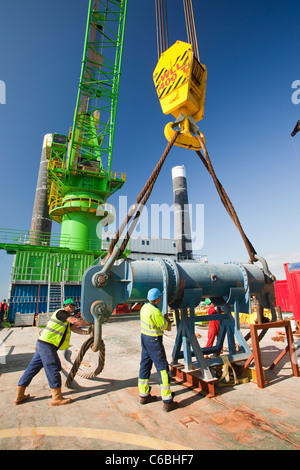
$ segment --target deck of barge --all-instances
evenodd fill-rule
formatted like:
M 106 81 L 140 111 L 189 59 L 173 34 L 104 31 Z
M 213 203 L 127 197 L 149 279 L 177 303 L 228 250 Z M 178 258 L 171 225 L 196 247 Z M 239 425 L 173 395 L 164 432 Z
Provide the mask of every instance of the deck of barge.
M 114 315 L 103 327 L 103 337 L 106 348 L 105 366 L 100 376 L 89 380 L 77 375 L 70 389 L 63 385 L 64 396 L 72 398 L 73 402 L 68 406 L 50 407 L 51 395 L 43 369 L 34 379 L 28 389 L 32 398 L 22 405 L 14 406 L 13 402 L 18 381 L 34 353 L 35 343 L 38 337 L 38 327 L 3 328 L 0 332 L 1 355 L 0 378 L 1 399 L 0 408 L 0 450 L 43 450 L 61 449 L 74 450 L 105 450 L 114 452 L 122 450 L 183 451 L 202 450 L 300 450 L 300 378 L 293 377 L 288 355 L 271 371 L 266 369 L 265 373 L 268 384 L 263 390 L 253 382 L 224 387 L 216 387 L 216 397 L 208 398 L 178 383 L 171 383 L 176 398 L 181 407 L 169 413 L 164 413 L 161 400 L 143 406 L 139 404 L 137 384 L 140 355 L 140 325 L 138 313 Z M 274 331 L 269 330 L 261 343 L 263 365 L 267 367 L 285 346 L 285 342 L 273 342 Z M 71 339 L 71 359 L 60 350 L 63 384 L 71 366 L 69 360 L 74 360 L 85 338 L 73 333 Z M 97 363 L 97 354 L 88 351 L 80 368 L 87 371 L 94 368 Z M 164 335 L 165 348 L 170 361 L 176 333 L 176 328 Z M 157 373 L 153 367 L 151 379 L 152 393 L 161 396 Z M 200 327 L 196 330 L 201 336 L 199 340 L 201 345 L 206 344 L 207 328 Z

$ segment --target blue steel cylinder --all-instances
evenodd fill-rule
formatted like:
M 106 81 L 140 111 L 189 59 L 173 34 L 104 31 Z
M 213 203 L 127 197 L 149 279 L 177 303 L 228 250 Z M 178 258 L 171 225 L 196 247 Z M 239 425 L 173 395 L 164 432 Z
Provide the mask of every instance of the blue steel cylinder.
M 230 297 L 232 290 L 237 288 L 242 291 L 244 297 L 242 303 L 245 313 L 249 313 L 250 295 L 259 295 L 265 289 L 266 281 L 263 271 L 256 266 L 251 264 L 229 263 L 220 265 L 203 263 L 193 260 L 178 262 L 168 258 L 151 261 L 133 260 L 125 260 L 118 265 L 114 265 L 111 269 L 106 284 L 101 287 L 94 287 L 92 280 L 94 275 L 102 272 L 101 266 L 94 266 L 88 269 L 82 279 L 82 297 L 81 310 L 85 319 L 93 323 L 92 309 L 100 300 L 105 303 L 107 310 L 106 318 L 109 317 L 116 305 L 120 303 L 146 301 L 148 289 L 156 287 L 164 293 L 165 301 L 165 307 L 169 305 L 174 308 L 183 308 L 188 306 L 192 300 L 197 306 L 203 297 L 220 298 L 225 304 Z
M 206 297 L 219 297 L 228 296 L 230 288 L 245 287 L 248 281 L 251 291 L 254 295 L 263 289 L 265 282 L 264 275 L 262 271 L 254 265 L 246 264 L 230 263 L 222 265 L 201 263 L 194 261 L 175 262 L 170 259 L 164 259 L 168 273 L 168 303 L 177 300 L 179 301 L 183 291 L 191 289 L 202 288 Z M 147 291 L 153 287 L 163 290 L 163 279 L 162 266 L 157 259 L 156 261 L 130 261 L 131 268 L 128 280 L 128 292 L 130 301 L 141 301 L 145 300 Z M 174 299 L 172 299 L 172 293 L 177 292 Z
M 133 261 L 129 263 L 130 269 L 128 279 L 128 299 L 135 301 L 133 302 L 145 301 L 147 297 L 147 292 L 152 288 L 158 288 L 162 293 L 163 289 L 163 280 L 161 266 L 157 261 Z

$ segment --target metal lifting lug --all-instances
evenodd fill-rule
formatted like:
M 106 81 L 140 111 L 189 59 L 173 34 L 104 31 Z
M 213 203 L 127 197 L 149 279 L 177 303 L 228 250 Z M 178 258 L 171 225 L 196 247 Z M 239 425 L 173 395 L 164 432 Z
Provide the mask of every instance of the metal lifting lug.
M 193 134 L 199 133 L 205 143 L 204 135 L 200 132 L 198 127 L 194 120 L 191 116 L 186 116 L 181 114 L 174 123 L 171 122 L 166 125 L 164 131 L 165 136 L 168 141 L 171 141 L 175 133 L 174 129 L 179 125 L 180 132 L 174 144 L 181 147 L 190 149 L 195 150 L 201 150 L 201 145 L 199 141 Z
M 276 281 L 276 277 L 270 272 L 267 262 L 263 257 L 257 254 L 255 254 L 254 257 L 256 260 L 261 262 L 263 269 L 264 274 L 267 276 L 266 279 L 267 282 L 271 283 Z

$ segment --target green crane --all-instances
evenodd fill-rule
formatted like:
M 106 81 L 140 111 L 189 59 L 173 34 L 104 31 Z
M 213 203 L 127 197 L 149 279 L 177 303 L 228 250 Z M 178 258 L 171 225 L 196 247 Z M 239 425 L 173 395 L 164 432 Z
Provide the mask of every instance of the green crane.
M 81 251 L 101 251 L 101 241 L 97 232 L 97 225 L 101 219 L 112 220 L 114 216 L 114 209 L 106 200 L 124 184 L 126 177 L 124 173 L 112 172 L 111 168 L 119 87 L 127 4 L 127 0 L 90 0 L 78 94 L 75 111 L 73 125 L 68 137 L 51 133 L 46 141 L 46 157 L 49 161 L 48 166 L 48 201 L 50 218 L 61 224 L 61 239 L 60 246 Z
M 125 183 L 125 174 L 113 172 L 111 167 L 114 139 L 127 4 L 127 0 L 89 0 L 88 14 L 80 79 L 73 124 L 68 136 L 55 133 L 46 134 L 44 138 L 30 232 L 5 229 L 0 229 L 0 248 L 15 256 L 11 273 L 9 321 L 13 321 L 16 312 L 27 313 L 51 312 L 60 306 L 66 295 L 71 295 L 75 299 L 80 300 L 81 278 L 88 266 L 98 262 L 98 258 L 105 256 L 106 251 L 101 239 L 103 221 L 113 221 L 114 209 L 106 200 Z M 57 237 L 51 233 L 51 219 L 61 224 L 61 234 Z

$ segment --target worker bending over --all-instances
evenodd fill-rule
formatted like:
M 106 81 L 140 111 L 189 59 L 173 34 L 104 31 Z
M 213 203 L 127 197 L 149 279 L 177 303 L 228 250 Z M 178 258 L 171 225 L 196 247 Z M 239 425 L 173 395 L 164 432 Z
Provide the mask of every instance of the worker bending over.
M 30 363 L 19 381 L 17 391 L 17 395 L 14 404 L 19 405 L 28 399 L 31 395 L 25 395 L 25 390 L 28 386 L 35 375 L 43 368 L 44 368 L 51 391 L 52 395 L 51 406 L 70 404 L 72 400 L 63 398 L 61 392 L 61 363 L 57 351 L 68 349 L 70 337 L 72 331 L 81 335 L 89 334 L 77 327 L 90 324 L 83 320 L 72 316 L 75 310 L 75 302 L 71 299 L 66 299 L 63 305 L 63 309 L 59 309 L 54 312 L 36 343 L 36 351 Z
M 141 323 L 141 343 L 142 349 L 138 384 L 139 388 L 140 403 L 143 405 L 157 400 L 157 397 L 150 394 L 149 379 L 153 362 L 159 375 L 161 387 L 161 394 L 163 402 L 163 407 L 164 411 L 168 412 L 179 407 L 179 403 L 173 401 L 173 396 L 170 389 L 169 372 L 169 368 L 163 343 L 163 331 L 167 330 L 171 331 L 171 324 L 169 320 L 163 316 L 161 312 L 158 308 L 162 294 L 158 289 L 154 288 L 149 290 L 147 297 L 149 302 L 142 306 L 140 313 Z

